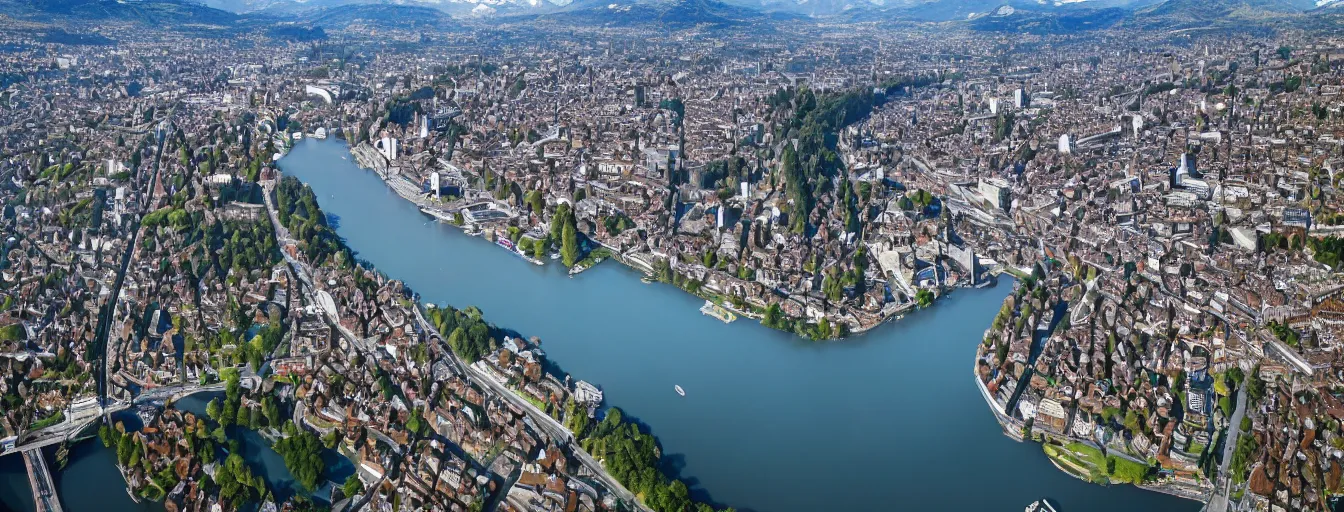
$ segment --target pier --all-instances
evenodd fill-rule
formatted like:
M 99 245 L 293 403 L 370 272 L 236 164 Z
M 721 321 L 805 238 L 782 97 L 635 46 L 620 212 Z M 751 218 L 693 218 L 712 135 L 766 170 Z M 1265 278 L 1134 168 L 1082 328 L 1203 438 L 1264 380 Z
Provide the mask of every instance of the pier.
M 61 512 L 62 508 L 57 497 L 55 487 L 41 451 L 37 449 L 31 449 L 22 452 L 27 470 L 37 512 Z

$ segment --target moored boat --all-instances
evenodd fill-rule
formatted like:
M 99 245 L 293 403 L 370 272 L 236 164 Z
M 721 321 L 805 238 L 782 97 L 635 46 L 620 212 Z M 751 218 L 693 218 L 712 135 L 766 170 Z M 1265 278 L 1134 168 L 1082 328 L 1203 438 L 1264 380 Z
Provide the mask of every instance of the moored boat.
M 708 300 L 706 300 L 704 305 L 699 309 L 703 314 L 711 316 L 720 320 L 726 323 L 730 323 L 736 320 L 737 318 L 735 314 L 723 307 Z

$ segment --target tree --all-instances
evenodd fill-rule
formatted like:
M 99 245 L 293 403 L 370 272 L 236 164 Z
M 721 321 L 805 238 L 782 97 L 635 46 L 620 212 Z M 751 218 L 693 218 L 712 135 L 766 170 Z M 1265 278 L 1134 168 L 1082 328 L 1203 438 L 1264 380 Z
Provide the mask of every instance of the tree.
M 212 420 L 219 421 L 220 417 L 221 409 L 219 398 L 215 397 L 209 401 L 206 407 L 206 415 Z
M 823 292 L 830 302 L 840 302 L 843 291 L 843 285 L 836 277 L 833 271 L 825 274 L 823 281 Z
M 1220 376 L 1215 378 L 1213 387 L 1215 392 L 1222 397 L 1227 397 L 1232 393 L 1225 376 Z
M 451 349 L 456 353 L 460 355 L 464 353 L 463 348 L 465 345 L 466 331 L 460 326 L 453 330 L 448 339 L 448 343 Z
M 1137 413 L 1133 409 L 1126 411 L 1123 422 L 1124 426 L 1131 432 L 1138 432 L 1140 429 L 1140 419 Z
M 100 440 L 105 448 L 111 447 L 114 441 L 113 430 L 106 425 L 101 425 L 98 431 L 98 436 Z
M 136 448 L 133 442 L 134 436 L 128 435 L 122 435 L 118 442 L 117 453 L 118 462 L 124 466 L 128 465 L 132 454 Z
M 318 437 L 311 432 L 303 431 L 297 435 L 282 439 L 274 445 L 275 451 L 284 458 L 286 466 L 294 477 L 310 492 L 315 490 L 325 467 L 321 457 L 323 447 Z
M 422 414 L 421 408 L 414 408 L 405 426 L 412 434 L 419 435 L 423 433 L 424 424 L 421 418 Z
M 279 425 L 282 420 L 278 405 L 274 399 L 270 395 L 263 397 L 261 404 L 262 405 L 261 409 L 267 421 L 267 424 L 273 427 Z
M 540 215 L 544 212 L 545 200 L 540 190 L 535 190 L 528 192 L 526 202 L 532 209 L 533 213 Z
M 562 230 L 561 247 L 561 254 L 563 263 L 567 267 L 573 267 L 578 261 L 578 245 L 576 228 L 572 224 L 564 226 Z
M 257 489 L 257 479 L 250 468 L 235 450 L 217 470 L 214 480 L 220 488 L 219 495 L 222 500 L 230 502 L 236 509 L 239 504 L 253 499 L 254 493 Z M 259 499 L 264 492 L 256 492 L 255 497 Z M 262 479 L 260 487 L 264 490 L 266 485 Z
M 1265 382 L 1259 377 L 1260 367 L 1257 365 L 1252 371 L 1247 380 L 1247 393 L 1252 402 L 1258 402 L 1266 396 L 1267 392 L 1267 387 Z
M 364 485 L 357 475 L 353 474 L 347 478 L 342 486 L 343 494 L 347 497 L 352 497 L 364 491 Z
M 823 317 L 818 323 L 816 329 L 814 338 L 819 339 L 829 339 L 834 335 L 829 319 Z
M 781 307 L 776 303 L 772 303 L 767 307 L 761 323 L 769 328 L 779 328 L 783 319 L 783 313 Z
M 916 292 L 915 300 L 918 305 L 921 308 L 930 306 L 935 298 L 933 292 L 927 289 L 921 289 Z

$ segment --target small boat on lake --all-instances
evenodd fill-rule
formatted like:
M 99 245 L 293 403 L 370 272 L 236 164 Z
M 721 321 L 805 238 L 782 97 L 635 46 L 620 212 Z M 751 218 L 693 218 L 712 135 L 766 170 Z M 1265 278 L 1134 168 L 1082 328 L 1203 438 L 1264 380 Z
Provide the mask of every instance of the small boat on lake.
M 686 394 L 682 387 L 678 385 L 674 385 L 675 390 L 679 395 L 684 397 Z
M 1048 500 L 1043 498 L 1032 503 L 1026 507 L 1024 512 L 1058 512 L 1049 502 Z

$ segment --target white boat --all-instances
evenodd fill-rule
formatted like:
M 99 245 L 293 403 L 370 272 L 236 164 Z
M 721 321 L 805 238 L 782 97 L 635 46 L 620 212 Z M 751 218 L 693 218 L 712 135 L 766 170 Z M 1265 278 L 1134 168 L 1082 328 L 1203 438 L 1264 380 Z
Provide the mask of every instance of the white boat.
M 684 397 L 686 394 L 682 387 L 678 385 L 674 385 L 675 390 L 679 395 Z
M 1024 512 L 1058 512 L 1045 498 L 1032 503 L 1026 507 Z

